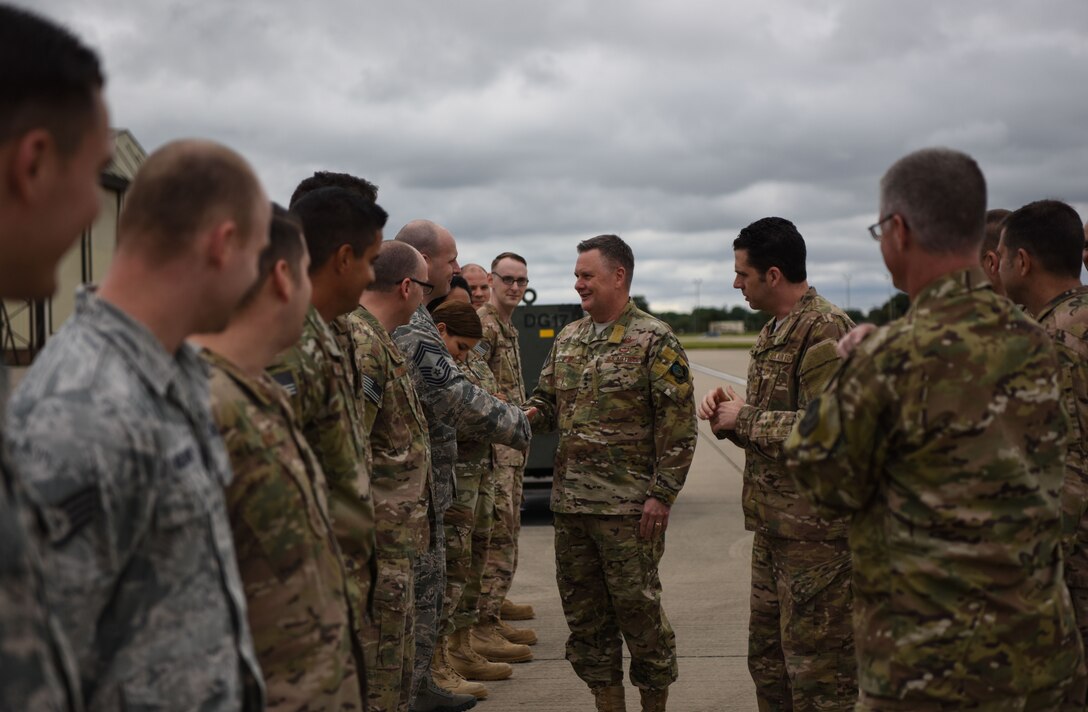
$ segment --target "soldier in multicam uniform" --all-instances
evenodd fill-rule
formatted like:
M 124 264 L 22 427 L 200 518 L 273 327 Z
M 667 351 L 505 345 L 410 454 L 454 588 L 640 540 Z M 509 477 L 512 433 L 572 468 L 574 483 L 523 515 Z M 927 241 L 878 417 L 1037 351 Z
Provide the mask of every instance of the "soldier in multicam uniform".
M 432 452 L 431 495 L 431 539 L 428 550 L 417 565 L 416 588 L 417 623 L 416 632 L 415 701 L 411 709 L 418 711 L 467 709 L 476 702 L 474 697 L 453 697 L 433 683 L 430 670 L 442 606 L 445 572 L 444 514 L 452 502 L 457 437 L 475 435 L 515 447 L 526 447 L 531 436 L 526 414 L 472 384 L 458 370 L 429 313 L 419 308 L 407 325 L 396 330 L 394 340 L 405 357 L 428 422 Z M 428 282 L 434 285 L 436 296 L 446 292 L 457 265 L 457 246 L 451 233 L 433 222 L 419 220 L 408 223 L 398 234 L 397 240 L 410 244 L 422 253 L 428 264 Z
M 374 591 L 373 618 L 364 630 L 369 712 L 408 712 L 415 655 L 413 570 L 420 555 L 426 551 L 429 534 L 427 511 L 429 503 L 430 450 L 426 419 L 403 357 L 390 336 L 395 327 L 405 324 L 431 290 L 424 261 L 415 249 L 403 243 L 386 241 L 374 266 L 375 278 L 361 297 L 361 305 L 348 316 L 360 378 L 359 391 L 363 408 L 363 421 L 372 452 L 371 484 L 375 508 L 378 575 Z
M 310 298 L 308 258 L 298 219 L 275 205 L 269 246 L 261 255 L 259 278 L 224 332 L 198 337 L 211 372 L 212 411 L 227 449 L 235 476 L 225 494 L 248 608 L 248 618 L 267 691 L 267 710 L 364 710 L 362 649 L 353 631 L 357 628 L 347 590 L 349 580 L 331 525 L 324 475 L 295 418 L 286 394 L 263 370 L 276 354 L 299 339 Z
M 10 178 L 0 183 L 0 297 L 7 299 L 44 299 L 55 293 L 57 263 L 97 214 L 99 173 L 111 150 L 109 122 L 102 94 L 104 80 L 97 56 L 66 30 L 23 10 L 0 5 L 0 126 L 6 127 L 0 139 L 3 173 Z M 40 549 L 45 539 L 43 512 L 32 505 L 18 476 L 0 456 L 0 709 L 52 712 L 83 709 L 80 682 L 70 648 L 46 602 Z M 30 196 L 14 194 L 17 185 L 30 185 L 37 165 L 15 160 L 46 135 L 43 163 L 57 169 L 41 173 L 48 182 Z M 7 370 L 0 362 L 0 435 L 3 431 L 8 388 Z M 31 114 L 37 117 L 32 121 L 17 119 Z
M 1088 438 L 1088 287 L 1081 285 L 1082 232 L 1079 215 L 1067 204 L 1052 200 L 1042 200 L 1022 207 L 1005 218 L 999 247 L 1001 279 L 1008 296 L 1035 317 L 1051 337 L 1061 363 L 1062 397 L 1070 423 L 1062 496 L 1063 544 L 1066 582 L 1071 594 L 1082 640 L 1088 640 Z
M 486 565 L 478 624 L 473 631 L 473 645 L 487 657 L 499 660 L 527 659 L 532 652 L 521 646 L 536 644 L 537 636 L 532 629 L 516 629 L 503 619 L 520 620 L 532 618 L 535 613 L 529 604 L 517 604 L 507 599 L 516 568 L 524 471 L 528 452 L 496 444 L 495 449 L 495 519 Z M 526 398 L 517 331 L 512 322 L 512 314 L 524 295 L 528 284 L 527 263 L 521 256 L 506 251 L 493 259 L 491 299 L 478 311 L 484 328 L 484 337 L 478 348 L 494 374 L 501 392 L 509 402 L 520 405 Z
M 685 353 L 668 326 L 635 307 L 629 296 L 634 260 L 629 247 L 616 235 L 603 235 L 579 243 L 575 287 L 589 316 L 567 326 L 557 337 L 527 406 L 540 409 L 532 423 L 537 431 L 559 428 L 551 506 L 555 514 L 555 544 L 558 586 L 570 632 L 565 652 L 576 673 L 593 691 L 598 711 L 624 711 L 622 648 L 625 639 L 631 654 L 630 680 L 639 688 L 644 712 L 665 710 L 668 688 L 678 674 L 674 634 L 662 608 L 658 570 L 670 509 L 686 478 L 696 443 L 696 425 L 690 373 Z
M 835 345 L 854 325 L 845 314 L 807 285 L 805 242 L 791 221 L 771 216 L 743 228 L 734 243 L 736 277 L 734 287 L 740 289 L 752 308 L 772 314 L 752 348 L 747 381 L 747 401 L 729 390 L 713 389 L 699 406 L 699 417 L 710 420 L 715 436 L 729 439 L 746 451 L 743 497 L 746 529 L 754 531 L 748 665 L 755 685 L 759 710 L 852 710 L 858 694 L 851 619 L 850 562 L 846 517 L 824 519 L 798 494 L 785 465 L 782 446 L 800 411 L 822 390 L 840 364 Z
M 363 290 L 373 277 L 372 264 L 378 254 L 387 213 L 379 206 L 344 187 L 322 187 L 299 194 L 291 209 L 301 217 L 310 258 L 309 276 L 313 284 L 312 305 L 307 313 L 301 338 L 294 346 L 279 355 L 267 371 L 287 391 L 306 438 L 320 463 L 329 487 L 334 530 L 353 582 L 349 587 L 358 623 L 365 621 L 371 585 L 375 573 L 374 550 L 375 523 L 369 476 L 369 447 L 363 429 L 352 377 L 355 368 L 328 323 L 354 309 Z
M 207 369 L 185 337 L 222 329 L 258 273 L 258 256 L 268 242 L 270 203 L 247 162 L 229 149 L 208 142 L 184 141 L 166 145 L 147 158 L 129 189 L 119 222 L 115 256 L 100 290 L 80 289 L 75 314 L 45 346 L 12 398 L 8 447 L 17 474 L 44 506 L 49 539 L 46 556 L 49 603 L 61 619 L 80 668 L 82 687 L 89 710 L 136 709 L 167 702 L 173 709 L 262 710 L 263 686 L 246 619 L 245 598 L 237 567 L 223 492 L 232 479 L 229 463 L 208 406 Z
M 829 515 L 852 515 L 850 533 L 854 578 L 854 616 L 861 710 L 1057 710 L 1084 656 L 1062 574 L 1060 547 L 1060 497 L 1067 423 L 1060 404 L 1059 361 L 1044 331 L 993 291 L 977 264 L 986 203 L 985 181 L 974 159 L 949 149 L 926 149 L 901 158 L 882 178 L 879 220 L 871 229 L 896 286 L 908 293 L 913 304 L 906 315 L 863 339 L 824 392 L 811 402 L 784 446 L 801 492 Z
M 477 436 L 457 438 L 456 485 L 453 501 L 445 514 L 446 574 L 445 598 L 432 670 L 435 682 L 449 692 L 473 695 L 479 699 L 487 698 L 488 690 L 484 685 L 467 680 L 499 680 L 509 678 L 514 672 L 508 663 L 490 661 L 473 650 L 469 640 L 471 621 L 475 616 L 493 519 L 494 503 L 492 446 L 490 439 Z M 494 377 L 487 365 L 474 350 L 483 334 L 480 320 L 471 304 L 447 299 L 433 311 L 433 318 L 447 348 L 464 376 L 474 385 L 492 394 L 499 392 Z

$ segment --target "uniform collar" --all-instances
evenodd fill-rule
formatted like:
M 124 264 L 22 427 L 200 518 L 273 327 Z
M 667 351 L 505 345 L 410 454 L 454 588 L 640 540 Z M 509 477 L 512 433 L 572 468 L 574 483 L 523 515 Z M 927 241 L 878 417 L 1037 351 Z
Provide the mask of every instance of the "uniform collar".
M 266 407 L 277 403 L 266 377 L 255 378 L 245 372 L 230 360 L 215 351 L 206 348 L 201 350 L 200 354 L 205 361 L 212 367 L 220 370 L 228 376 L 251 399 Z
M 388 332 L 376 316 L 364 307 L 360 305 L 353 313 L 357 317 L 369 325 L 374 332 L 377 338 L 385 345 L 390 357 L 394 362 L 399 364 L 404 362 L 404 358 L 396 346 L 392 339 L 392 335 Z
M 503 319 L 501 314 L 496 306 L 489 301 L 479 308 L 478 313 L 482 316 L 490 316 L 494 319 L 503 335 L 507 337 L 516 337 L 516 330 L 512 322 L 508 322 Z
M 581 341 L 588 343 L 604 340 L 611 344 L 617 344 L 622 342 L 637 309 L 633 301 L 629 299 L 621 312 L 610 328 L 604 330 L 600 334 L 596 334 L 592 317 L 587 316 L 579 336 Z
M 1041 309 L 1039 314 L 1035 316 L 1036 320 L 1041 321 L 1045 318 L 1061 304 L 1071 298 L 1088 293 L 1088 285 L 1082 285 L 1062 292 L 1051 300 Z
M 992 291 L 992 285 L 979 266 L 973 266 L 968 268 L 958 270 L 942 275 L 923 288 L 912 302 L 908 313 L 913 312 L 928 305 L 932 301 L 943 301 L 952 297 L 965 295 L 971 292 L 985 290 Z
M 772 318 L 763 328 L 755 348 L 756 352 L 780 345 L 788 341 L 801 313 L 809 308 L 818 296 L 816 289 L 810 286 L 775 329 L 776 320 Z

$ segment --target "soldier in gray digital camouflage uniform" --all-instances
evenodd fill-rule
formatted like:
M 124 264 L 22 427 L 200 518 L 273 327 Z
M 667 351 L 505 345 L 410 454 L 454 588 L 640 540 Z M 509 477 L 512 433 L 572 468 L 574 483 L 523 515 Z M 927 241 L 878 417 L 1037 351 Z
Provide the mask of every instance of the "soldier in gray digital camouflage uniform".
M 1062 398 L 1070 423 L 1062 496 L 1062 520 L 1065 579 L 1071 595 L 1082 640 L 1088 640 L 1088 437 L 1088 287 L 1081 283 L 1081 258 L 1083 238 L 1080 217 L 1071 206 L 1056 200 L 1041 200 L 1024 206 L 1007 216 L 1003 222 L 998 248 L 1000 276 L 1007 295 L 1039 321 L 1054 343 L 1061 365 Z M 1083 686 L 1078 703 L 1084 704 Z
M 9 451 L 18 475 L 44 507 L 49 539 L 46 556 L 49 601 L 70 637 L 89 710 L 137 709 L 165 703 L 170 709 L 261 710 L 265 701 L 261 676 L 246 619 L 246 606 L 222 490 L 232 481 L 227 456 L 209 409 L 207 369 L 186 337 L 221 330 L 258 274 L 258 255 L 268 242 L 270 203 L 248 163 L 234 152 L 209 142 L 183 141 L 165 145 L 147 159 L 130 187 L 119 222 L 115 256 L 100 289 L 80 288 L 75 314 L 47 344 L 13 396 L 9 412 Z
M 531 432 L 525 414 L 470 383 L 459 370 L 449 353 L 429 313 L 420 307 L 407 325 L 395 330 L 394 339 L 407 362 L 429 424 L 432 453 L 431 500 L 431 540 L 429 550 L 418 560 L 416 582 L 416 603 L 418 616 L 416 630 L 416 696 L 412 710 L 466 710 L 476 702 L 472 696 L 460 696 L 456 700 L 435 685 L 429 672 L 442 608 L 445 585 L 443 514 L 452 502 L 457 437 L 476 435 L 514 447 L 526 447 Z M 434 285 L 436 297 L 445 293 L 458 266 L 456 241 L 448 230 L 430 221 L 417 220 L 409 223 L 399 232 L 396 239 L 412 245 L 423 255 L 428 265 L 428 282 Z
M 851 515 L 849 538 L 853 558 L 854 620 L 860 694 L 857 710 L 926 712 L 938 710 L 1060 710 L 1083 663 L 1083 650 L 1063 576 L 1061 550 L 1061 495 L 1068 424 L 1061 405 L 1061 364 L 1046 332 L 993 290 L 977 264 L 986 208 L 986 183 L 974 159 L 949 149 L 925 149 L 898 160 L 881 179 L 879 221 L 870 227 L 895 285 L 911 297 L 909 313 L 858 341 L 853 331 L 840 350 L 853 349 L 843 366 L 796 423 L 785 447 L 799 490 L 826 516 Z
M 634 259 L 629 247 L 616 235 L 603 235 L 579 243 L 575 285 L 588 316 L 565 327 L 555 341 L 527 407 L 540 410 L 532 422 L 537 431 L 559 428 L 551 506 L 554 512 L 557 580 L 570 632 L 565 652 L 576 673 L 593 691 L 598 711 L 623 712 L 623 642 L 631 654 L 630 679 L 639 690 L 644 712 L 665 711 L 668 689 L 678 676 L 674 633 L 661 605 L 661 585 L 658 572 L 670 510 L 686 478 L 694 452 L 697 433 L 690 371 L 684 349 L 667 325 L 635 307 L 629 296 Z
M 709 392 L 699 407 L 699 416 L 710 421 L 716 437 L 727 438 L 745 450 L 743 501 L 746 528 L 754 531 L 748 661 L 760 710 L 830 712 L 852 710 L 858 694 L 851 618 L 850 553 L 846 537 L 848 521 L 845 517 L 823 518 L 798 494 L 786 467 L 782 446 L 801 410 L 820 392 L 841 363 L 835 345 L 854 325 L 846 315 L 807 285 L 805 241 L 792 223 L 782 218 L 768 217 L 743 228 L 734 243 L 736 277 L 734 282 L 752 308 L 772 314 L 751 350 L 746 399 L 719 387 Z
M 0 297 L 7 299 L 46 299 L 55 292 L 57 262 L 99 212 L 99 175 L 111 152 L 109 121 L 102 95 L 103 75 L 96 55 L 63 29 L 26 11 L 0 5 L 0 127 L 0 151 L 3 173 L 8 179 L 0 183 Z M 68 643 L 46 601 L 40 548 L 45 539 L 43 512 L 31 502 L 19 476 L 0 456 L 0 709 L 54 712 L 83 709 L 80 682 Z M 35 166 L 16 160 L 44 138 L 42 164 L 57 169 L 34 174 Z M 6 368 L 0 363 L 0 430 L 2 434 L 8 390 Z M 35 184 L 35 190 L 17 195 L 16 186 Z

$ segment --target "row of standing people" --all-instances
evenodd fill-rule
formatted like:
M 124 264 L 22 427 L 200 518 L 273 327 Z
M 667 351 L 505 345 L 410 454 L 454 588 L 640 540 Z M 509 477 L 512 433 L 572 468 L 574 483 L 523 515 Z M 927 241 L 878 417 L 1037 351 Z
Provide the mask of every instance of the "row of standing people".
M 760 710 L 1038 710 L 1085 709 L 1084 638 L 1088 633 L 1086 424 L 1088 420 L 1088 289 L 1080 281 L 1082 262 L 1088 267 L 1088 227 L 1068 204 L 1044 199 L 1011 211 L 986 211 L 986 182 L 973 158 L 948 149 L 926 149 L 894 163 L 881 181 L 879 221 L 870 227 L 895 285 L 911 297 L 907 315 L 883 327 L 859 325 L 807 285 L 805 241 L 790 221 L 769 217 L 745 227 L 734 242 L 736 287 L 754 307 L 772 314 L 752 350 L 746 395 L 718 387 L 705 396 L 698 409 L 719 438 L 728 438 L 746 451 L 743 500 L 746 528 L 754 532 L 748 660 Z

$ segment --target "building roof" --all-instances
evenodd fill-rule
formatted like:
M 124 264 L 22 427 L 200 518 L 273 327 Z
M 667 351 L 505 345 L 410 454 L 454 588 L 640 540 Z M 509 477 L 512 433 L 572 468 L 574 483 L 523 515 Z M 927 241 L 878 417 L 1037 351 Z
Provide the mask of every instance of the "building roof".
M 147 157 L 146 152 L 128 129 L 115 129 L 112 131 L 114 140 L 114 152 L 110 163 L 103 174 L 104 183 L 107 182 L 107 176 L 113 179 L 110 183 L 121 183 L 125 188 L 134 177 L 140 166 Z

